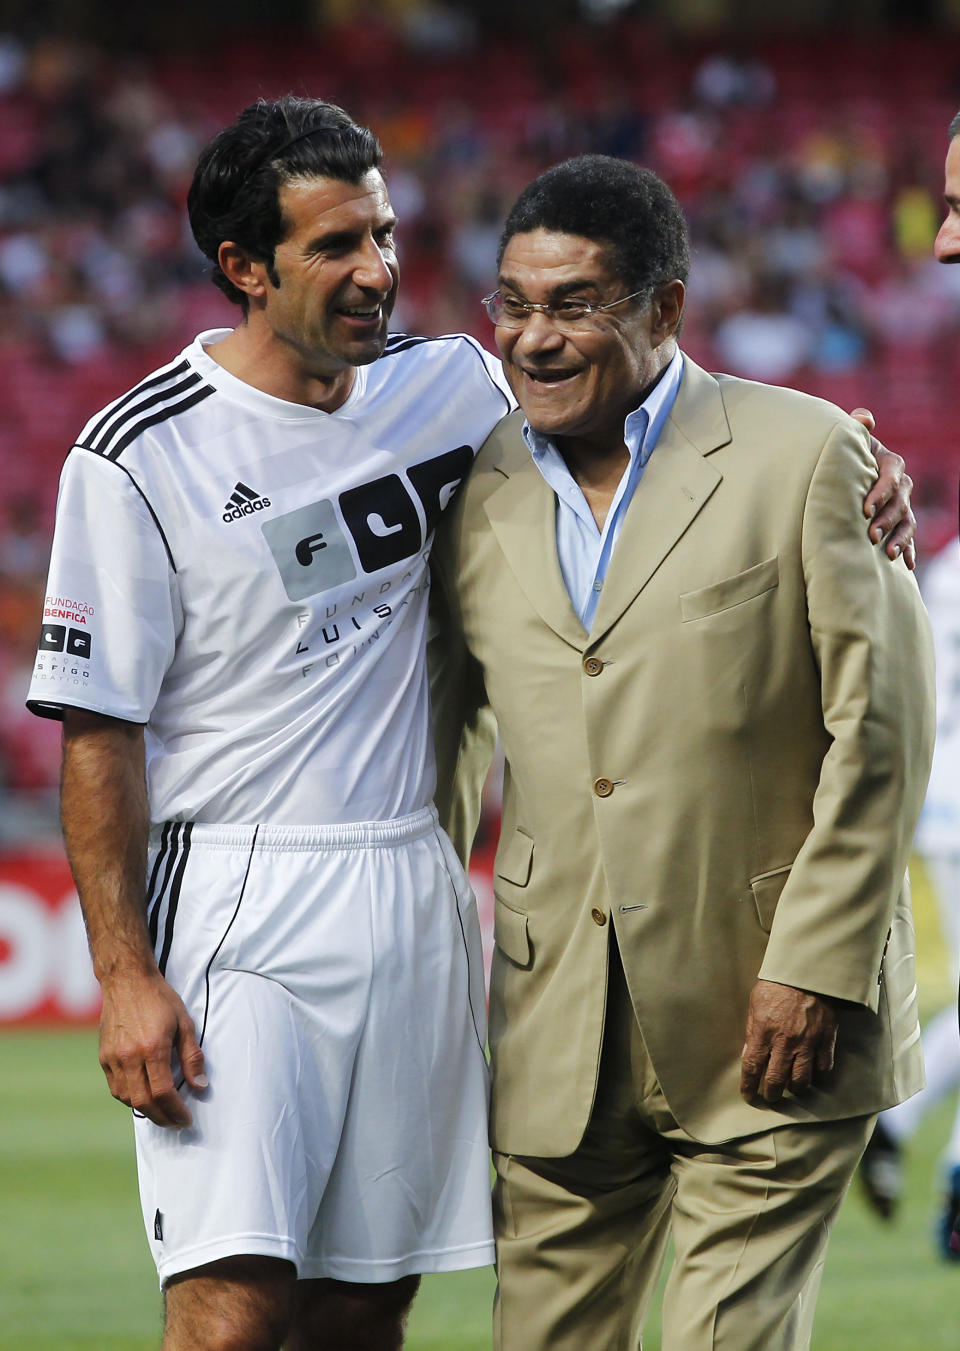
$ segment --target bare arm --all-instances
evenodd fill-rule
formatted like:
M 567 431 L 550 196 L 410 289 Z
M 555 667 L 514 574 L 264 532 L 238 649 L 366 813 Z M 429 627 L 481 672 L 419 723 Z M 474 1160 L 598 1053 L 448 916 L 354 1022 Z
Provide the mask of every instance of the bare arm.
M 196 1090 L 206 1087 L 202 1054 L 187 1009 L 157 968 L 147 928 L 144 891 L 149 820 L 145 785 L 143 728 L 138 725 L 75 709 L 66 709 L 64 720 L 61 814 L 68 856 L 80 896 L 95 973 L 104 995 L 100 1031 L 100 1062 L 113 1095 L 161 1126 L 187 1126 L 192 1117 L 174 1086 L 171 1053 L 178 1051 L 186 1080 Z

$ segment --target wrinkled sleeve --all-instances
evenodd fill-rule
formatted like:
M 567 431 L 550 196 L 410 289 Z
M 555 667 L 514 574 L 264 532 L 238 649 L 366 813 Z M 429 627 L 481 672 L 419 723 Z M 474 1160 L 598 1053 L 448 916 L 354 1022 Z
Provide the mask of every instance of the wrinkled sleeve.
M 75 707 L 138 723 L 148 722 L 166 670 L 172 660 L 179 621 L 175 567 L 159 523 L 141 491 L 123 467 L 92 452 L 76 448 L 67 458 L 61 478 L 40 639 L 27 704 L 37 715 L 62 719 L 64 707 Z
M 928 778 L 934 733 L 933 657 L 929 626 L 914 578 L 900 559 L 893 562 L 870 544 L 863 522 L 862 503 L 877 470 L 868 450 L 866 434 L 845 418 L 830 433 L 811 476 L 803 517 L 802 556 L 811 644 L 820 673 L 823 721 L 830 738 L 813 804 L 813 826 L 796 859 L 779 902 L 760 976 L 877 1009 L 879 971 Z

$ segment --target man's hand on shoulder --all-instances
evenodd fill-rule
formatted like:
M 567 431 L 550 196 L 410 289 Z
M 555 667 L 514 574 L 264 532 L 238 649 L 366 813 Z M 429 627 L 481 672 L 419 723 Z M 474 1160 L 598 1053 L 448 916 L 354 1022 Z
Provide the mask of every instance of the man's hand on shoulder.
M 759 978 L 751 993 L 741 1065 L 740 1092 L 746 1101 L 753 1102 L 758 1096 L 771 1103 L 779 1101 L 786 1090 L 800 1094 L 833 1066 L 837 1029 L 836 1014 L 830 1002 L 812 993 Z
M 864 513 L 871 522 L 869 529 L 870 538 L 876 544 L 885 539 L 885 551 L 892 560 L 902 554 L 908 568 L 912 570 L 916 568 L 916 549 L 915 544 L 916 520 L 910 500 L 914 484 L 901 456 L 883 446 L 873 433 L 876 422 L 871 412 L 864 408 L 855 408 L 851 415 L 871 433 L 870 445 L 878 464 L 878 479 L 864 500 Z
M 195 1090 L 207 1088 L 203 1053 L 197 1040 L 194 1024 L 180 998 L 158 971 L 155 975 L 132 976 L 127 974 L 102 981 L 103 1003 L 100 1027 L 100 1061 L 112 1095 L 159 1126 L 178 1128 L 192 1125 L 192 1117 L 173 1080 L 172 1053 L 178 1052 L 186 1082 Z

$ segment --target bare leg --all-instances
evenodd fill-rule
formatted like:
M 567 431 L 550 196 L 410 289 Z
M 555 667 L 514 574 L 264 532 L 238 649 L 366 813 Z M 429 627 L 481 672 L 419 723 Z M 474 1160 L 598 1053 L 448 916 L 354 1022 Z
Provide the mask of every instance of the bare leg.
M 264 1257 L 240 1256 L 209 1264 L 173 1278 L 165 1289 L 166 1320 L 161 1351 L 279 1351 L 291 1322 L 296 1278 L 295 1268 L 288 1262 Z
M 419 1276 L 409 1276 L 391 1283 L 359 1284 L 328 1280 L 299 1281 L 295 1288 L 292 1328 L 285 1344 L 286 1351 L 402 1351 L 407 1319 L 420 1280 Z

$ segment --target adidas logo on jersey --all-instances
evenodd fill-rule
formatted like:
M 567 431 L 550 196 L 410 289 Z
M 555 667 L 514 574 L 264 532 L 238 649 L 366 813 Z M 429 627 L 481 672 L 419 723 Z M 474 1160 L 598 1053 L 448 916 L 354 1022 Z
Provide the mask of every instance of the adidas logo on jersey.
M 259 495 L 246 484 L 239 481 L 226 504 L 222 518 L 225 523 L 237 520 L 261 510 L 271 505 L 270 499 Z

